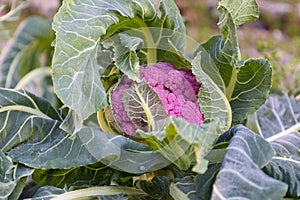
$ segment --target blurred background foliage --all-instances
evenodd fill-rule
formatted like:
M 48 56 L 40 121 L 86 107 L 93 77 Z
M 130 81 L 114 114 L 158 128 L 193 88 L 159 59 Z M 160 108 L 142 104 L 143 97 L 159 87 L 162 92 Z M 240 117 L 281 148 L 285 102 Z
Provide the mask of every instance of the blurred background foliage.
M 238 31 L 239 41 L 242 54 L 245 59 L 249 57 L 264 57 L 269 59 L 273 66 L 273 80 L 272 93 L 288 92 L 292 96 L 299 96 L 300 92 L 300 10 L 300 4 L 299 0 L 257 0 L 260 10 L 260 18 L 254 22 L 243 25 Z M 18 35 L 18 30 L 23 30 L 20 26 L 31 16 L 38 16 L 42 18 L 51 20 L 56 12 L 61 3 L 61 0 L 0 0 L 0 69 L 3 68 L 3 52 L 10 48 L 12 39 Z M 218 18 L 217 15 L 217 0 L 175 0 L 186 22 L 188 35 L 201 43 L 206 41 L 213 35 L 219 33 L 217 27 Z M 39 67 L 50 66 L 49 56 L 51 60 L 51 54 L 48 49 L 45 59 L 45 53 L 39 52 L 38 56 L 40 56 L 39 63 Z M 34 23 L 29 23 L 32 29 L 38 29 Z M 20 74 L 19 80 L 25 76 L 24 72 Z

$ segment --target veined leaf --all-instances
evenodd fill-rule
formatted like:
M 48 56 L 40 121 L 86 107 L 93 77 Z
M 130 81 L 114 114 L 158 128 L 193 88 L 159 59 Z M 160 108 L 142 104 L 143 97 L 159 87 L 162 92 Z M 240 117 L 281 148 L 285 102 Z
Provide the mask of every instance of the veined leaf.
M 193 169 L 195 171 L 199 173 L 204 173 L 207 168 L 208 161 L 203 158 L 210 151 L 215 140 L 218 135 L 216 130 L 218 125 L 212 122 L 207 124 L 204 124 L 200 126 L 186 122 L 184 119 L 178 118 L 171 116 L 170 123 L 165 130 L 151 132 L 147 132 L 138 131 L 153 150 L 160 153 L 165 157 L 172 162 L 181 169 L 184 170 L 188 169 L 190 167 L 192 160 L 196 160 L 196 164 Z
M 0 148 L 11 157 L 14 162 L 18 162 L 34 168 L 50 169 L 54 169 L 58 168 L 63 169 L 95 163 L 101 160 L 106 164 L 123 171 L 134 173 L 142 173 L 162 168 L 170 163 L 161 155 L 152 151 L 146 146 L 122 136 L 118 136 L 107 134 L 102 132 L 99 127 L 83 127 L 80 131 L 73 135 L 67 133 L 63 130 L 60 127 L 64 117 L 61 112 L 55 109 L 50 103 L 27 92 L 0 88 L 0 127 L 4 127 L 0 131 Z
M 39 132 L 41 127 L 49 120 L 53 120 L 53 121 L 62 119 L 62 113 L 51 106 L 51 104 L 44 100 L 39 98 L 34 95 L 23 90 L 18 91 L 9 89 L 0 88 L 0 127 L 2 127 L 0 130 L 0 147 L 5 153 L 15 146 L 30 139 L 38 139 L 44 134 Z M 37 133 L 36 138 L 32 138 L 34 134 L 33 132 Z M 35 121 L 38 124 L 31 124 Z
M 198 48 L 197 52 L 201 52 L 202 57 L 199 62 L 202 69 L 208 76 L 219 88 L 220 90 L 224 92 L 232 110 L 232 121 L 234 125 L 244 120 L 249 115 L 254 113 L 265 101 L 269 93 L 271 86 L 272 71 L 270 63 L 264 59 L 249 59 L 244 61 L 240 60 L 239 51 L 233 46 L 238 46 L 233 44 L 236 39 L 228 38 L 223 32 L 224 36 L 215 36 Z M 236 36 L 236 33 L 232 33 L 232 37 Z
M 99 42 L 110 37 L 116 33 L 128 30 L 142 28 L 142 35 L 144 35 L 144 44 L 147 49 L 146 54 L 148 64 L 153 64 L 157 62 L 157 53 L 155 49 L 160 40 L 161 35 L 150 31 L 147 27 L 167 28 L 182 33 L 179 35 L 174 33 L 167 36 L 179 50 L 184 44 L 184 38 L 182 38 L 185 28 L 178 9 L 172 0 L 165 0 L 157 2 L 153 0 L 147 1 L 143 0 L 133 1 L 128 0 L 122 1 L 115 0 L 108 2 L 103 0 L 91 1 L 86 0 L 78 2 L 68 0 L 63 2 L 62 6 L 54 19 L 53 27 L 56 32 L 56 43 L 53 61 L 53 76 L 55 91 L 64 104 L 77 112 L 79 116 L 84 120 L 89 116 L 107 105 L 107 99 L 104 88 L 101 82 L 99 74 L 99 66 L 97 65 L 96 54 Z M 134 59 L 134 70 L 136 70 L 137 63 L 137 59 Z M 128 56 L 133 55 L 130 52 Z
M 287 189 L 287 185 L 284 183 L 270 177 L 263 172 L 261 168 L 267 165 L 275 153 L 269 143 L 259 136 L 241 125 L 236 125 L 218 139 L 221 141 L 231 139 L 222 163 L 222 166 L 216 178 L 216 180 L 213 186 L 212 199 L 228 199 L 232 198 L 245 199 L 280 199 L 285 196 Z
M 201 57 L 198 57 L 199 68 L 203 71 L 201 75 L 198 72 L 199 81 L 210 79 L 209 83 L 213 85 L 213 81 L 225 95 L 229 102 L 232 110 L 232 123 L 236 124 L 243 121 L 249 115 L 254 113 L 265 101 L 268 95 L 271 85 L 272 72 L 270 63 L 264 59 L 250 59 L 243 61 L 241 59 L 236 31 L 239 25 L 254 20 L 258 17 L 258 7 L 255 0 L 234 1 L 220 0 L 218 9 L 219 13 L 219 23 L 218 23 L 220 30 L 223 35 L 219 36 L 215 36 L 199 47 L 195 54 L 195 56 L 201 52 Z M 204 105 L 205 109 L 210 106 L 211 102 L 207 96 L 214 94 L 219 98 L 212 98 L 220 100 L 220 94 L 217 95 L 217 90 L 213 88 L 214 93 L 209 94 L 205 91 L 200 92 L 200 100 Z M 221 121 L 222 122 L 229 118 L 219 110 Z M 204 77 L 203 73 L 206 73 L 206 78 Z M 215 111 L 210 107 L 211 112 Z M 195 69 L 193 73 L 197 73 Z M 204 86 L 202 90 L 206 89 Z
M 199 52 L 192 62 L 192 70 L 197 79 L 202 85 L 200 88 L 198 96 L 198 100 L 200 107 L 202 113 L 203 113 L 205 121 L 207 122 L 215 120 L 218 120 L 219 124 L 218 125 L 218 133 L 220 134 L 227 130 L 231 125 L 231 121 L 232 117 L 231 110 L 229 103 L 226 97 L 221 89 L 223 83 L 217 69 L 208 55 L 205 50 L 201 52 Z
M 289 185 L 288 194 L 293 197 L 298 197 L 300 194 L 300 158 L 299 154 L 300 138 L 300 100 L 291 99 L 287 96 L 279 96 L 271 95 L 263 106 L 253 115 L 249 118 L 248 123 L 249 127 L 257 131 L 261 136 L 267 140 L 275 151 L 276 154 L 265 168 L 266 173 L 273 177 L 286 183 Z
M 155 92 L 153 88 L 143 81 L 139 83 L 133 82 L 130 88 L 125 91 L 122 100 L 125 110 L 128 116 L 131 120 L 135 126 L 135 127 L 147 132 L 158 131 L 164 127 L 160 124 L 156 124 L 159 122 L 163 124 L 167 124 L 168 115 L 164 108 L 163 104 L 157 93 Z
M 1 55 L 0 60 L 0 66 L 1 71 L 0 75 L 0 86 L 8 88 L 14 88 L 18 83 L 21 78 L 30 71 L 41 66 L 46 66 L 51 64 L 50 56 L 53 50 L 50 45 L 54 38 L 54 34 L 51 28 L 51 20 L 43 19 L 39 17 L 30 17 L 21 23 L 17 30 L 14 38 L 4 50 Z M 46 59 L 45 63 L 41 63 L 40 58 L 43 53 L 46 55 Z
M 123 176 L 127 175 L 126 173 L 122 173 L 107 166 L 99 162 L 94 164 L 79 167 L 75 167 L 68 169 L 62 170 L 64 169 L 50 169 L 46 170 L 36 169 L 31 177 L 41 186 L 54 186 L 60 188 L 71 188 L 77 189 L 85 187 L 99 186 L 104 185 L 110 185 L 112 181 L 116 181 Z
M 139 58 L 136 51 L 142 48 L 143 46 L 143 41 L 142 39 L 137 37 L 133 37 L 129 35 L 124 33 L 120 33 L 119 36 L 120 36 L 120 40 L 119 42 L 115 42 L 113 43 L 114 47 L 114 60 L 117 67 L 130 78 L 133 80 L 138 81 L 140 76 L 139 73 L 139 69 L 140 65 Z
M 225 46 L 229 45 L 233 51 L 232 53 L 233 62 L 229 64 L 236 64 L 234 61 L 237 61 L 241 59 L 239 50 L 236 30 L 238 26 L 244 23 L 252 21 L 258 18 L 259 14 L 258 7 L 256 0 L 239 0 L 235 1 L 223 0 L 219 0 L 218 5 L 219 19 L 218 26 L 225 38 Z
M 225 0 L 219 0 L 219 7 L 224 7 L 230 15 L 232 18 L 235 25 L 238 26 L 244 23 L 252 21 L 258 18 L 259 16 L 258 6 L 255 0 L 239 0 L 235 1 Z M 228 17 L 228 15 L 221 15 L 220 18 L 219 23 L 221 27 L 225 20 L 226 22 L 226 17 Z

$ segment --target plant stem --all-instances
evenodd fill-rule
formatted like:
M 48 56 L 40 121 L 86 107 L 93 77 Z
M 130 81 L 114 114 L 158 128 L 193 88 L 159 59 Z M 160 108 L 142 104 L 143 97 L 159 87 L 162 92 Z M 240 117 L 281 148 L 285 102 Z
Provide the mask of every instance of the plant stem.
M 266 139 L 268 142 L 272 142 L 278 139 L 279 138 L 284 136 L 292 132 L 300 130 L 300 123 L 297 123 L 297 124 L 289 128 L 288 129 L 281 132 L 280 133 Z
M 120 194 L 139 195 L 145 195 L 145 193 L 141 190 L 133 188 L 120 186 L 103 186 L 99 187 L 94 187 L 83 189 L 72 191 L 59 195 L 51 199 L 54 200 L 68 200 L 78 198 L 94 196 L 99 195 L 116 195 Z
M 47 119 L 51 119 L 51 118 L 39 110 L 25 106 L 19 105 L 13 105 L 11 106 L 7 106 L 0 108 L 0 114 L 1 112 L 12 111 L 18 111 L 25 112 L 35 115 L 35 116 Z
M 147 49 L 147 65 L 153 65 L 157 63 L 157 52 L 156 50 L 157 46 L 153 39 L 152 34 L 147 25 L 144 21 L 137 17 L 136 16 L 135 20 L 141 27 L 141 31 L 142 31 L 145 37 L 145 45 Z

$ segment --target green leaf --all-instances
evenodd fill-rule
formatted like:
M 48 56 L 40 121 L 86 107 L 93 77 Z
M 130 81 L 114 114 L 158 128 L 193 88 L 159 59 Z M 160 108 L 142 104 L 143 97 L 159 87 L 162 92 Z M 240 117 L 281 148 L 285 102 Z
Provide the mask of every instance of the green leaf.
M 271 95 L 263 106 L 253 115 L 249 118 L 248 123 L 249 127 L 258 131 L 258 133 L 268 141 L 276 153 L 270 162 L 265 168 L 266 173 L 275 178 L 288 184 L 288 196 L 297 197 L 300 195 L 300 158 L 299 154 L 300 138 L 299 132 L 300 130 L 300 101 L 287 96 L 279 96 Z
M 153 152 L 146 146 L 122 136 L 117 136 L 104 133 L 97 127 L 92 126 L 83 128 L 77 133 L 72 135 L 65 132 L 60 127 L 64 117 L 61 112 L 55 109 L 50 103 L 23 90 L 19 91 L 8 89 L 0 88 L 0 124 L 2 128 L 0 131 L 0 148 L 10 156 L 14 162 L 18 162 L 34 168 L 53 169 L 59 168 L 63 169 L 95 163 L 100 160 L 116 169 L 133 173 L 142 173 L 159 169 L 170 163 L 162 156 Z
M 119 36 L 120 37 L 120 41 L 119 42 L 115 42 L 113 43 L 114 47 L 114 60 L 117 67 L 125 74 L 131 79 L 136 81 L 139 80 L 140 75 L 139 74 L 139 69 L 140 65 L 139 58 L 136 52 L 138 50 L 142 48 L 143 46 L 143 41 L 141 38 L 135 37 L 129 35 L 124 33 L 120 33 Z
M 0 60 L 0 69 L 1 74 L 0 81 L 0 87 L 13 88 L 17 85 L 21 78 L 27 74 L 30 71 L 41 66 L 46 66 L 51 64 L 50 58 L 53 50 L 50 45 L 54 38 L 54 34 L 51 28 L 51 20 L 45 19 L 38 17 L 29 17 L 20 24 L 12 41 L 6 47 L 1 55 Z M 46 54 L 46 60 L 43 64 L 40 60 L 42 54 Z
M 233 122 L 237 123 L 246 118 L 250 114 L 254 113 L 265 101 L 268 96 L 271 85 L 272 71 L 269 61 L 262 59 L 249 59 L 242 64 L 237 71 L 236 77 L 236 82 L 233 88 L 234 88 L 232 93 L 230 97 L 230 103 L 233 113 Z
M 258 18 L 259 14 L 258 7 L 256 0 L 240 0 L 234 1 L 224 0 L 220 0 L 218 3 L 219 20 L 218 25 L 221 32 L 224 36 L 226 46 L 229 45 L 233 51 L 232 58 L 237 61 L 241 59 L 240 53 L 238 45 L 237 34 L 236 30 L 240 25 L 254 20 Z M 235 64 L 234 62 L 230 64 Z
M 171 116 L 170 120 L 170 124 L 162 131 L 146 132 L 138 131 L 148 144 L 153 150 L 160 153 L 165 157 L 172 162 L 181 169 L 185 170 L 189 168 L 193 160 L 196 160 L 197 164 L 194 166 L 193 170 L 199 173 L 204 173 L 207 168 L 207 160 L 204 159 L 204 156 L 210 151 L 215 140 L 217 136 L 216 123 L 204 124 L 200 126 L 193 124 L 189 123 L 183 119 Z
M 222 35 L 220 36 L 214 36 L 205 43 L 200 46 L 194 55 L 201 53 L 201 58 L 198 57 L 198 64 L 207 75 L 210 80 L 211 78 L 210 85 L 213 81 L 225 95 L 230 104 L 232 111 L 232 123 L 237 124 L 246 119 L 248 115 L 253 114 L 265 101 L 268 95 L 271 85 L 272 72 L 270 63 L 264 59 L 250 59 L 242 61 L 238 45 L 237 32 L 238 26 L 246 22 L 250 22 L 258 18 L 258 7 L 255 0 L 234 1 L 220 0 L 218 8 L 219 14 L 219 21 L 218 25 Z M 207 92 L 203 91 L 204 95 L 202 95 L 204 100 L 199 99 L 206 107 L 207 103 Z M 204 78 L 202 74 L 199 78 L 200 82 Z M 223 115 L 221 122 L 222 122 L 227 118 Z M 215 99 L 220 99 L 219 95 Z M 202 90 L 206 90 L 204 86 Z M 215 91 L 216 89 L 211 90 Z
M 269 143 L 259 136 L 240 124 L 231 129 L 219 138 L 219 141 L 227 140 L 231 137 L 230 143 L 228 147 L 220 170 L 216 178 L 216 180 L 213 186 L 212 199 L 227 199 L 231 198 L 256 199 L 280 199 L 285 196 L 287 189 L 287 185 L 284 183 L 270 177 L 263 172 L 261 168 L 267 165 L 275 153 Z
M 244 120 L 249 115 L 254 113 L 265 101 L 269 93 L 270 87 L 271 87 L 272 71 L 269 61 L 262 59 L 250 59 L 243 61 L 238 61 L 231 57 L 233 51 L 231 46 L 227 44 L 222 36 L 215 36 L 196 50 L 201 52 L 200 65 L 203 70 L 215 84 L 224 92 L 230 104 L 232 112 L 232 121 L 234 125 Z M 206 51 L 209 53 L 204 53 Z
M 259 13 L 258 6 L 255 0 L 238 0 L 234 1 L 226 0 L 219 0 L 219 7 L 221 7 L 226 8 L 227 12 L 227 15 L 221 15 L 219 21 L 220 25 L 218 26 L 222 26 L 226 20 L 226 18 L 230 15 L 232 18 L 235 25 L 238 26 L 247 22 L 250 22 L 257 19 L 259 17 Z
M 192 72 L 197 77 L 197 81 L 201 82 L 202 86 L 200 88 L 198 96 L 198 100 L 200 107 L 202 113 L 203 113 L 205 121 L 207 122 L 215 120 L 218 120 L 219 123 L 217 128 L 219 134 L 220 134 L 227 130 L 231 125 L 232 114 L 231 113 L 231 109 L 228 101 L 222 90 L 223 86 L 222 80 L 217 68 L 213 63 L 206 51 L 199 52 L 192 62 Z
M 106 185 L 110 185 L 112 181 L 116 181 L 123 176 L 128 175 L 125 173 L 121 173 L 99 162 L 94 164 L 79 167 L 75 167 L 68 169 L 62 170 L 64 169 L 47 169 L 49 170 L 36 169 L 31 177 L 41 186 L 54 186 L 60 188 L 77 188 L 97 186 Z
M 93 2 L 86 0 L 78 2 L 67 0 L 63 4 L 54 18 L 53 28 L 56 32 L 56 42 L 55 51 L 53 59 L 53 78 L 55 91 L 64 104 L 77 112 L 80 118 L 84 120 L 89 116 L 107 105 L 107 99 L 104 88 L 101 82 L 99 74 L 99 65 L 97 65 L 97 50 L 99 43 L 115 34 L 129 30 L 135 29 L 144 41 L 146 58 L 149 65 L 158 62 L 156 48 L 160 41 L 161 36 L 171 40 L 179 50 L 184 44 L 183 34 L 185 30 L 184 24 L 178 9 L 173 1 L 169 0 L 164 0 L 159 2 L 142 0 L 136 1 L 123 1 L 113 0 L 108 3 L 104 0 L 100 0 Z M 136 75 L 137 73 L 137 59 L 135 51 L 132 45 L 130 53 L 120 55 L 115 55 L 117 65 L 127 73 L 131 72 L 126 69 L 131 62 Z M 174 30 L 172 34 L 168 35 L 160 34 L 163 28 Z M 121 63 L 119 59 L 125 60 L 125 55 L 133 57 L 127 59 L 130 63 L 124 68 L 125 64 Z M 153 32 L 147 27 L 155 27 L 161 31 Z M 174 33 L 178 31 L 181 35 Z M 136 37 L 135 36 L 128 34 L 132 37 Z
M 0 127 L 3 127 L 0 131 L 0 148 L 5 152 L 9 151 L 15 146 L 23 142 L 30 140 L 37 140 L 45 134 L 44 132 L 40 132 L 44 125 L 47 127 L 49 127 L 46 123 L 53 119 L 53 121 L 62 119 L 62 113 L 54 108 L 52 106 L 50 103 L 30 93 L 23 90 L 18 91 L 9 89 L 0 88 Z

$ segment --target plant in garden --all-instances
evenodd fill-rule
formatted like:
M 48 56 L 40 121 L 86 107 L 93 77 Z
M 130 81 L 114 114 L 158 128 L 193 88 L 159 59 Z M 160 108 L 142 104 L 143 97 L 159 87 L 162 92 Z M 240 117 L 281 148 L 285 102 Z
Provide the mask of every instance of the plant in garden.
M 241 59 L 236 32 L 239 25 L 254 20 L 258 17 L 258 7 L 254 0 L 219 1 L 218 10 L 221 35 L 214 36 L 191 51 L 186 44 L 185 26 L 179 11 L 172 0 L 104 1 L 77 1 L 65 0 L 54 18 L 52 26 L 55 33 L 55 43 L 49 21 L 33 18 L 27 19 L 19 29 L 12 44 L 1 57 L 0 120 L 0 182 L 0 195 L 5 199 L 17 199 L 20 195 L 34 199 L 72 199 L 92 196 L 103 199 L 165 199 L 226 199 L 233 198 L 256 199 L 276 199 L 299 196 L 299 156 L 300 102 L 286 97 L 268 96 L 271 85 L 271 65 L 266 59 Z M 37 58 L 44 53 L 50 61 L 44 65 L 51 65 L 53 89 L 51 94 L 52 81 L 47 82 L 48 75 L 37 59 L 28 64 L 23 60 L 33 55 Z M 27 91 L 29 85 L 35 83 L 36 75 L 40 79 L 39 90 L 42 94 Z M 29 26 L 32 22 L 44 24 L 45 28 L 32 30 Z M 27 48 L 31 50 L 25 52 L 20 49 L 20 44 Z M 22 32 L 26 33 L 32 37 L 23 37 Z M 53 57 L 51 51 L 51 42 L 54 47 Z M 29 184 L 35 184 L 34 191 Z M 246 119 L 247 125 L 241 125 Z M 55 106 L 62 104 L 62 109 Z M 43 37 L 47 37 L 45 45 Z

